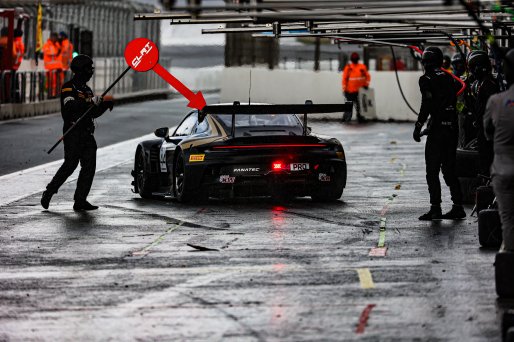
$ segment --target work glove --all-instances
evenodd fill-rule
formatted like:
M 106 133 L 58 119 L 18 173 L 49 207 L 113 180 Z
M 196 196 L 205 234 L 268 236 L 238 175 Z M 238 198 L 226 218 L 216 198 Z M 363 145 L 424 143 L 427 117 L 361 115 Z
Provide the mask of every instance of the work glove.
M 111 112 L 114 106 L 114 100 L 112 96 L 111 95 L 107 95 L 103 97 L 103 101 L 102 103 L 104 107 L 105 108 L 110 110 Z
M 421 124 L 417 122 L 415 125 L 414 131 L 413 134 L 413 138 L 416 142 L 420 142 L 421 140 L 421 132 L 422 124 Z
M 102 102 L 103 101 L 102 97 L 98 96 L 94 96 L 92 97 L 87 99 L 87 103 L 88 102 L 96 106 L 99 106 Z

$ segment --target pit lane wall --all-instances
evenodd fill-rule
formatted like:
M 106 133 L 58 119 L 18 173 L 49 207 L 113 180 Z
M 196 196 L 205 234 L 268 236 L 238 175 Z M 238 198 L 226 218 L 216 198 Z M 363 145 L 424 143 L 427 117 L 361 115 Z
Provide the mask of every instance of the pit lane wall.
M 221 102 L 228 102 L 239 101 L 247 104 L 250 90 L 251 101 L 277 104 L 292 103 L 302 104 L 308 99 L 316 103 L 338 103 L 344 100 L 341 88 L 341 73 L 333 71 L 285 70 L 271 70 L 264 68 L 233 67 L 235 68 L 224 68 L 221 75 L 221 93 L 220 98 Z M 370 71 L 371 83 L 370 87 L 374 89 L 377 120 L 387 121 L 391 120 L 398 121 L 414 121 L 418 118 L 412 113 L 403 100 L 397 84 L 394 71 Z M 400 71 L 399 76 L 403 91 L 407 99 L 413 108 L 418 112 L 421 102 L 421 96 L 419 90 L 418 82 L 421 72 L 409 71 Z M 341 114 L 331 114 L 327 116 L 335 119 L 342 118 Z M 250 70 L 251 72 L 251 89 L 249 89 L 250 81 Z

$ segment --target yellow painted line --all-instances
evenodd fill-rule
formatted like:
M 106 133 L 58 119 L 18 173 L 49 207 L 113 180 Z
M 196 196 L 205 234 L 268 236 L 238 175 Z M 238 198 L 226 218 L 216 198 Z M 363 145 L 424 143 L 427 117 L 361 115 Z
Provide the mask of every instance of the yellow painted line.
M 162 234 L 151 243 L 142 249 L 131 253 L 131 256 L 144 256 L 148 254 L 150 249 L 155 246 L 159 245 L 165 239 L 166 235 L 167 235 L 177 229 L 185 223 L 186 222 L 181 222 L 169 228 Z
M 403 177 L 405 174 L 406 166 L 407 168 L 406 164 L 402 163 L 401 164 L 402 168 L 400 170 L 400 175 Z
M 358 268 L 360 269 L 356 269 L 359 279 L 361 288 L 366 289 L 376 288 L 375 287 L 370 270 L 367 268 Z

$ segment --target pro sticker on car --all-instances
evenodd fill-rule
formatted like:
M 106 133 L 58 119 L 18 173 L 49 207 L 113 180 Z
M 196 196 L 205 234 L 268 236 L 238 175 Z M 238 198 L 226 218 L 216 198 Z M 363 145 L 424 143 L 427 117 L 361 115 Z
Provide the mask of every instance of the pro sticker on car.
M 189 158 L 189 162 L 203 162 L 205 157 L 205 154 L 191 154 Z
M 302 171 L 309 170 L 309 163 L 291 163 L 290 166 L 290 170 L 293 171 Z

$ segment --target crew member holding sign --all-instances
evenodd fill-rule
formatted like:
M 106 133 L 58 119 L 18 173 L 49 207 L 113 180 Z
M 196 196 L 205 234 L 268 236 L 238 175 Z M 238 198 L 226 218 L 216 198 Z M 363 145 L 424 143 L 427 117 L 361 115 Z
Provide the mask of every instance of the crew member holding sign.
M 351 54 L 351 62 L 345 66 L 342 76 L 342 87 L 345 97 L 348 101 L 352 101 L 356 108 L 358 122 L 364 122 L 365 118 L 360 114 L 359 92 L 360 88 L 368 88 L 370 81 L 370 77 L 366 65 L 359 63 L 360 55 L 355 52 Z M 352 117 L 352 112 L 350 112 L 349 115 L 345 114 L 342 121 L 350 121 Z
M 74 210 L 93 210 L 99 207 L 90 204 L 87 199 L 94 177 L 96 166 L 96 154 L 97 146 L 94 135 L 95 126 L 94 119 L 99 117 L 108 109 L 112 110 L 113 102 L 98 96 L 94 96 L 93 91 L 86 84 L 91 78 L 94 72 L 93 62 L 91 58 L 85 55 L 79 55 L 71 61 L 71 69 L 74 74 L 73 78 L 64 84 L 61 91 L 61 112 L 64 122 L 63 131 L 65 132 L 92 106 L 96 107 L 77 124 L 74 130 L 64 137 L 64 162 L 42 195 L 41 202 L 43 208 L 48 209 L 51 198 L 65 181 L 75 170 L 80 162 L 81 168 L 74 197 Z

